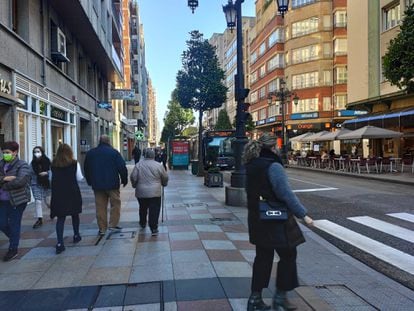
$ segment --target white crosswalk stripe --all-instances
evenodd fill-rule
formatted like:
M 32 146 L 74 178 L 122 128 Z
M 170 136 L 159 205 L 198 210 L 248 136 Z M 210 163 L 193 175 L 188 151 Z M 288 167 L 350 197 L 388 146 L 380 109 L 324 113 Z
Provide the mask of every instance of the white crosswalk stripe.
M 399 238 L 405 240 L 409 242 L 414 243 L 414 231 L 400 227 L 401 226 L 394 225 L 381 220 L 376 219 L 368 216 L 362 216 L 358 217 L 349 217 L 349 219 L 353 221 L 383 232 Z
M 406 213 L 391 213 L 386 215 L 400 219 L 414 223 L 414 214 Z
M 314 221 L 314 226 L 319 229 L 345 242 L 390 264 L 402 270 L 414 275 L 414 256 L 406 253 L 359 233 L 337 224 L 328 220 L 323 219 Z M 414 243 L 414 231 L 380 220 L 367 216 L 360 216 L 356 217 L 349 217 L 348 219 L 392 236 L 402 239 L 411 243 Z M 405 213 L 396 213 L 387 215 L 411 222 L 413 214 Z

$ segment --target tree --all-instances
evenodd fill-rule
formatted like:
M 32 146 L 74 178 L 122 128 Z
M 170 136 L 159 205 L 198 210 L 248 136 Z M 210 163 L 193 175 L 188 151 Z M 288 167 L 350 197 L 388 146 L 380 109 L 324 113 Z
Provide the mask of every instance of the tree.
M 161 142 L 167 142 L 168 138 L 176 136 L 182 135 L 185 128 L 194 123 L 195 118 L 192 113 L 191 109 L 185 109 L 178 103 L 176 95 L 178 91 L 174 90 L 171 95 L 171 99 L 167 107 L 168 111 L 164 120 L 164 126 L 161 137 Z
M 405 11 L 405 16 L 402 22 L 400 31 L 396 37 L 390 41 L 387 53 L 383 56 L 383 73 L 386 78 L 392 85 L 396 85 L 399 89 L 404 89 L 409 93 L 414 92 L 414 49 L 413 51 L 414 43 L 414 4 L 411 4 Z
M 197 134 L 198 132 L 198 131 L 197 127 L 191 126 L 190 126 L 185 129 L 184 130 L 182 134 L 184 136 L 193 136 Z
M 203 38 L 203 34 L 196 30 L 190 32 L 191 39 L 187 41 L 187 50 L 182 53 L 182 69 L 178 71 L 176 78 L 177 99 L 183 108 L 191 108 L 199 112 L 199 150 L 198 155 L 199 164 L 198 176 L 202 175 L 202 123 L 203 111 L 220 107 L 226 100 L 227 87 L 223 83 L 225 77 L 224 72 L 220 67 L 218 59 L 215 53 L 215 49 L 208 41 Z
M 230 119 L 227 113 L 226 109 L 223 109 L 219 111 L 217 122 L 214 127 L 216 131 L 217 130 L 225 130 L 232 129 L 232 125 L 230 121 Z

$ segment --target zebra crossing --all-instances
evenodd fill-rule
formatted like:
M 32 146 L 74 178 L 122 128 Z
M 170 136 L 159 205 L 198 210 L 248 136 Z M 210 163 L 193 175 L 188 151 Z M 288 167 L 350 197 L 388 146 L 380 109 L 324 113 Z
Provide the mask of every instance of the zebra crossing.
M 377 240 L 373 236 L 369 237 L 363 234 L 350 229 L 327 219 L 314 220 L 314 226 L 319 229 L 338 239 L 351 245 L 367 253 L 404 271 L 414 275 L 414 256 L 413 256 Z M 347 217 L 350 221 L 386 234 L 414 245 L 414 231 L 385 221 L 368 216 L 358 216 L 356 217 Z M 414 214 L 408 213 L 391 213 L 386 215 L 404 222 L 408 224 L 414 223 Z

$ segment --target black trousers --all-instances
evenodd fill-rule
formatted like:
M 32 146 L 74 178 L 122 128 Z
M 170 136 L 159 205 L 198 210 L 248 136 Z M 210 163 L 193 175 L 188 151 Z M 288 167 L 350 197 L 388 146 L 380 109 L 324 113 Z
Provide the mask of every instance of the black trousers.
M 149 214 L 148 218 L 148 222 L 151 230 L 154 230 L 158 228 L 158 221 L 160 213 L 161 201 L 161 197 L 155 197 L 151 198 L 138 198 L 139 206 L 139 221 L 140 225 L 145 226 L 147 222 L 147 213 Z
M 64 226 L 66 218 L 66 216 L 60 216 L 62 217 L 57 217 L 56 228 L 56 229 L 58 244 L 62 244 L 63 246 L 63 238 Z M 79 214 L 75 214 L 71 216 L 72 218 L 72 223 L 74 234 L 75 235 L 79 236 L 79 231 L 80 219 Z
M 299 286 L 298 281 L 296 261 L 297 253 L 296 248 L 278 248 L 274 249 L 270 248 L 264 248 L 256 245 L 256 255 L 253 266 L 253 274 L 251 286 L 252 292 L 261 292 L 263 288 L 267 288 L 269 284 L 275 251 L 276 251 L 280 258 L 277 269 L 276 284 L 276 289 L 283 291 L 289 291 Z

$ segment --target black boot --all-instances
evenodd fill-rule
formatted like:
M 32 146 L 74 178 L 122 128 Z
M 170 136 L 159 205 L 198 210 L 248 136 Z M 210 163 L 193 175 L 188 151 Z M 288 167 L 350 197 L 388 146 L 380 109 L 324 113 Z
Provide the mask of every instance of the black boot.
M 297 308 L 297 306 L 292 303 L 287 299 L 286 295 L 286 291 L 276 290 L 276 292 L 273 298 L 273 309 L 275 309 L 277 311 L 287 311 L 296 310 Z
M 42 223 L 42 219 L 40 216 L 33 226 L 33 229 L 36 229 L 42 226 L 43 222 Z
M 250 296 L 248 300 L 247 311 L 259 311 L 270 310 L 271 308 L 271 306 L 265 304 L 262 298 L 262 297 L 261 293 L 257 292 L 253 292 Z

